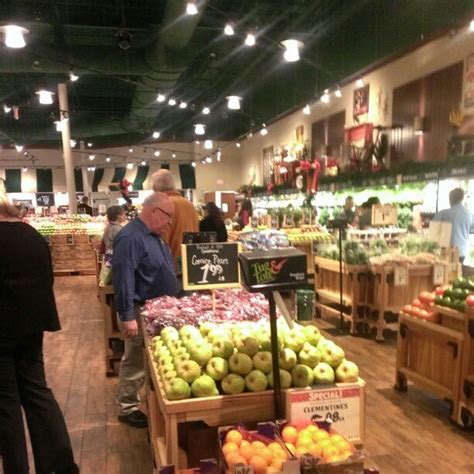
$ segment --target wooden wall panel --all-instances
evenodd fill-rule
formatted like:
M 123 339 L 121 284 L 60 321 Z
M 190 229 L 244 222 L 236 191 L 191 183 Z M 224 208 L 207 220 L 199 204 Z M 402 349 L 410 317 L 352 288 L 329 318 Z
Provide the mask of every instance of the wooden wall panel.
M 453 131 L 449 121 L 449 112 L 460 104 L 462 88 L 463 63 L 459 62 L 449 67 L 417 80 L 413 81 L 394 90 L 393 95 L 393 112 L 392 123 L 403 125 L 403 140 L 400 161 L 440 161 L 446 159 L 447 151 L 447 143 L 452 135 Z M 421 136 L 416 136 L 413 131 L 414 119 L 416 115 L 426 117 L 428 131 Z
M 312 149 L 312 156 L 319 156 L 321 152 L 321 146 L 326 144 L 325 141 L 325 135 L 326 119 L 322 119 L 312 124 L 312 133 L 311 137 Z
M 331 145 L 333 155 L 339 157 L 340 155 L 340 146 L 344 143 L 345 121 L 345 110 L 340 112 L 332 115 L 328 118 L 328 144 Z

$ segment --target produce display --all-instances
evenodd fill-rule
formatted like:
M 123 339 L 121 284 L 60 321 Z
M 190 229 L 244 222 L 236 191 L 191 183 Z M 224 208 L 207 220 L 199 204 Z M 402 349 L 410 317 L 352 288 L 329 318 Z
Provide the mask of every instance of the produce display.
M 211 295 L 196 293 L 179 299 L 174 297 L 160 297 L 146 301 L 142 313 L 144 317 L 148 332 L 152 336 L 158 335 L 165 326 L 172 326 L 178 329 L 185 325 L 198 325 L 207 322 L 256 321 L 269 318 L 268 303 L 262 293 L 250 293 L 243 289 L 225 289 L 214 291 L 214 309 Z
M 273 230 L 252 230 L 246 231 L 245 229 L 238 235 L 238 241 L 242 242 L 244 250 L 265 249 L 269 250 L 272 249 L 285 248 L 290 246 L 287 234 L 281 231 Z
M 303 242 L 310 242 L 314 241 L 319 242 L 327 242 L 332 240 L 332 236 L 321 228 L 320 226 L 314 225 L 306 225 L 299 228 L 286 229 L 285 231 L 291 244 L 297 244 Z
M 364 264 L 368 263 L 368 253 L 362 244 L 356 241 L 345 241 L 342 248 L 343 254 L 342 261 L 348 264 L 357 265 Z M 330 259 L 335 260 L 339 260 L 339 247 L 336 245 L 332 245 L 327 247 L 320 250 L 319 256 Z
M 104 230 L 104 220 L 85 215 L 73 215 L 71 216 L 41 217 L 26 218 L 25 222 L 29 224 L 37 230 L 40 234 L 45 236 L 71 234 L 102 235 Z
M 166 396 L 169 400 L 177 400 L 191 397 L 207 397 L 222 394 L 237 394 L 246 391 L 259 392 L 273 387 L 272 360 L 269 325 L 267 320 L 257 322 L 235 322 L 219 324 L 208 322 L 200 324 L 199 328 L 188 324 L 183 326 L 178 330 L 171 326 L 163 328 L 158 336 L 153 337 L 151 347 L 163 385 Z M 291 330 L 283 319 L 279 319 L 279 359 L 281 384 L 282 388 L 301 387 L 338 382 L 354 382 L 358 380 L 358 368 L 356 364 L 345 359 L 344 350 L 331 341 L 323 337 L 317 327 L 312 325 L 304 327 L 296 324 Z

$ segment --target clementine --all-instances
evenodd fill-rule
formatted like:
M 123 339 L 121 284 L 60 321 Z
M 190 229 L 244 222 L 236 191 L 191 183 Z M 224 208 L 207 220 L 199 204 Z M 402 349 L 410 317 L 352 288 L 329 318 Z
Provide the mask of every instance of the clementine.
M 271 466 L 275 468 L 279 471 L 283 470 L 282 469 L 282 465 L 284 461 L 283 459 L 274 459 L 271 465 Z
M 312 445 L 314 443 L 309 435 L 306 436 L 303 436 L 298 438 L 296 443 L 296 447 L 298 448 L 303 447 L 308 447 Z
M 306 447 L 297 447 L 295 452 L 295 456 L 298 457 L 300 457 L 305 454 L 309 454 L 309 447 L 305 446 Z
M 329 439 L 329 434 L 324 430 L 319 430 L 313 434 L 312 437 L 313 441 L 316 443 L 322 440 Z
M 228 457 L 226 458 L 227 464 L 231 467 L 237 464 L 242 464 L 246 465 L 247 464 L 247 460 L 243 457 L 241 456 L 237 453 L 230 453 Z
M 281 445 L 279 443 L 275 442 L 270 442 L 267 447 L 271 450 L 273 451 L 277 451 L 282 449 Z
M 241 446 L 239 451 L 240 455 L 248 461 L 255 455 L 255 452 L 252 446 L 248 445 L 244 446 Z
M 335 447 L 331 445 L 330 446 L 324 447 L 323 450 L 323 457 L 327 459 L 335 456 L 339 457 L 339 450 Z
M 263 457 L 258 455 L 254 455 L 248 462 L 248 464 L 254 468 L 254 473 L 257 474 L 265 474 L 268 466 L 267 462 Z
M 271 464 L 274 458 L 274 454 L 271 449 L 267 448 L 269 447 L 265 447 L 259 450 L 258 451 L 258 455 L 262 457 L 266 460 L 267 464 Z
M 237 452 L 239 451 L 239 447 L 235 443 L 231 442 L 227 442 L 222 446 L 222 450 L 225 456 L 231 452 Z
M 282 431 L 282 437 L 285 442 L 286 443 L 290 443 L 295 444 L 296 441 L 298 436 L 298 432 L 297 432 L 296 428 L 295 428 L 291 426 L 286 426 Z
M 313 444 L 309 449 L 310 454 L 316 457 L 322 457 L 323 449 L 318 445 L 320 444 Z
M 229 442 L 235 443 L 239 447 L 241 443 L 243 438 L 241 433 L 239 431 L 235 430 L 229 430 L 224 441 Z
M 240 444 L 240 447 L 247 446 L 251 445 L 249 444 L 251 443 L 247 440 L 242 440 Z
M 254 450 L 257 451 L 266 447 L 266 446 L 263 442 L 259 441 L 254 441 L 250 443 L 252 444 L 251 445 Z

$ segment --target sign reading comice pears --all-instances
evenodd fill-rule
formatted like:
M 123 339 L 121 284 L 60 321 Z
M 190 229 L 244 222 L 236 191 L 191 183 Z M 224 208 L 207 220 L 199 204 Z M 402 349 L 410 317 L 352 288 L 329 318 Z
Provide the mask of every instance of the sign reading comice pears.
M 210 289 L 236 287 L 240 287 L 240 274 L 238 264 L 239 243 L 208 243 L 206 244 L 194 244 L 182 245 L 183 263 L 183 285 L 185 290 Z

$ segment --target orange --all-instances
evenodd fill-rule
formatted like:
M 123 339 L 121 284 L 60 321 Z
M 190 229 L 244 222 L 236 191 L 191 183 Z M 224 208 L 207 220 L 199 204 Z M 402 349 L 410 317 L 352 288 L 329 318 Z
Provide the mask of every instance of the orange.
M 296 449 L 293 443 L 286 442 L 285 444 L 287 448 L 292 455 L 294 455 Z
M 274 460 L 271 465 L 273 467 L 277 469 L 280 471 L 282 470 L 282 465 L 284 461 L 283 459 L 274 459 Z
M 341 460 L 340 456 L 336 455 L 332 456 L 329 457 L 325 459 L 327 463 L 335 463 L 341 461 Z
M 337 448 L 339 451 L 340 452 L 348 451 L 352 451 L 352 447 L 350 443 L 347 441 L 343 439 L 335 442 L 334 441 L 332 442 L 333 446 Z
M 295 444 L 296 441 L 298 436 L 298 432 L 297 432 L 296 428 L 295 428 L 291 426 L 286 426 L 282 431 L 282 437 L 285 442 L 286 443 L 290 443 Z
M 241 443 L 243 438 L 241 433 L 239 431 L 235 430 L 229 430 L 224 441 L 229 442 L 235 443 L 239 447 Z
M 297 447 L 296 450 L 295 455 L 296 457 L 300 457 L 305 454 L 308 454 L 309 452 L 309 448 L 305 446 L 306 447 Z
M 315 443 L 316 443 L 322 440 L 329 439 L 329 435 L 326 431 L 322 430 L 319 430 L 313 434 L 312 438 Z
M 231 442 L 228 442 L 223 445 L 222 450 L 224 454 L 225 455 L 230 453 L 231 452 L 237 452 L 239 451 L 239 447 L 235 443 Z
M 313 444 L 309 449 L 310 454 L 316 457 L 322 457 L 323 449 L 318 445 L 320 444 Z
M 255 474 L 265 474 L 268 466 L 266 460 L 262 457 L 258 455 L 254 455 L 248 462 L 250 466 L 252 466 L 254 469 Z
M 304 447 L 308 447 L 312 445 L 313 443 L 312 438 L 308 436 L 299 437 L 296 443 L 296 447 L 299 448 Z
M 240 450 L 239 451 L 240 455 L 246 459 L 246 461 L 249 461 L 255 454 L 255 452 L 252 446 L 241 446 Z
M 287 452 L 284 451 L 283 448 L 278 449 L 280 450 L 276 450 L 276 449 L 273 451 L 274 459 L 279 459 L 286 460 L 288 459 L 288 455 Z
M 329 436 L 331 437 L 330 438 L 333 443 L 336 443 L 341 441 L 345 441 L 345 439 L 339 434 L 333 434 Z
M 236 453 L 232 453 L 229 457 L 230 458 L 226 459 L 227 463 L 228 463 L 229 467 L 233 466 L 237 464 L 242 464 L 246 465 L 247 464 L 247 460 L 245 458 L 241 456 Z
M 306 429 L 310 434 L 311 432 L 311 436 L 312 435 L 320 429 L 317 426 L 313 425 L 309 425 Z
M 306 429 L 308 428 L 305 428 L 298 432 L 298 437 L 303 437 L 310 436 L 310 437 L 312 436 L 311 432 Z
M 269 464 L 273 461 L 274 457 L 274 452 L 273 454 L 272 450 L 267 447 L 261 448 L 263 449 L 258 450 L 258 455 L 262 457 L 266 460 L 267 464 Z
M 263 442 L 259 441 L 253 441 L 251 444 L 251 445 L 255 451 L 257 451 L 266 447 L 266 446 Z
M 270 442 L 267 447 L 273 452 L 274 451 L 281 450 L 282 448 L 280 444 L 276 442 Z
M 332 446 L 328 446 L 323 448 L 323 455 L 325 459 L 331 458 L 335 456 L 339 457 L 339 451 L 336 447 Z
M 240 447 L 246 446 L 250 446 L 250 442 L 247 440 L 242 440 L 240 444 Z

